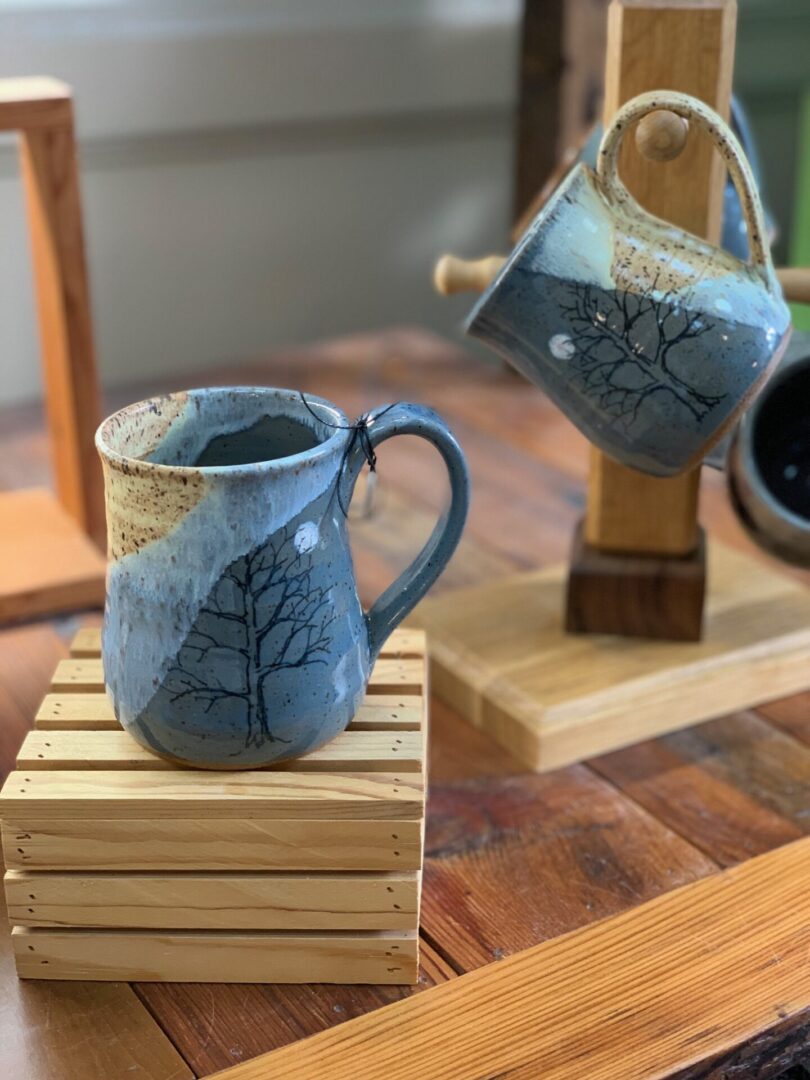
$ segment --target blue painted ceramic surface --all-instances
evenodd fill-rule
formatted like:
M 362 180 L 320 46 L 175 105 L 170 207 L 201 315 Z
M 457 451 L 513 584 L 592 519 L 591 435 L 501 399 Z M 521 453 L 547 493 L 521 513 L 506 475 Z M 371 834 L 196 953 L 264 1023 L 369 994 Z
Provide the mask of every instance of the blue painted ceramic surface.
M 470 316 L 467 331 L 493 347 L 546 392 L 595 445 L 622 463 L 653 475 L 670 476 L 694 467 L 756 395 L 781 355 L 790 334 L 790 318 L 766 247 L 758 193 L 741 147 L 720 117 L 694 97 L 661 91 L 636 98 L 620 110 L 601 143 L 597 174 L 579 163 L 545 205 Z M 662 107 L 703 125 L 721 151 L 737 188 L 747 225 L 752 262 L 746 264 L 734 256 L 646 213 L 633 199 L 616 174 L 622 133 L 641 117 Z
M 444 422 L 428 408 L 402 403 L 369 415 L 363 440 L 336 406 L 307 394 L 307 406 L 297 392 L 260 388 L 193 390 L 143 402 L 114 414 L 98 429 L 97 442 L 105 473 L 110 561 L 103 638 L 104 676 L 120 723 L 147 748 L 176 761 L 212 768 L 249 768 L 300 755 L 326 742 L 345 728 L 362 700 L 373 661 L 386 638 L 441 573 L 460 539 L 468 505 L 468 479 L 462 452 Z M 419 434 L 438 448 L 451 475 L 452 503 L 412 566 L 364 613 L 358 600 L 344 512 L 369 449 L 396 434 Z

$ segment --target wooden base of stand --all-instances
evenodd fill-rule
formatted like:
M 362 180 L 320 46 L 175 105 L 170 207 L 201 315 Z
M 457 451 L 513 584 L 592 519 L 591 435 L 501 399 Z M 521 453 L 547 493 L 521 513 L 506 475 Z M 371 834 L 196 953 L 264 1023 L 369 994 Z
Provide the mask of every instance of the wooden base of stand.
M 533 770 L 545 771 L 810 687 L 810 592 L 759 562 L 717 544 L 708 545 L 708 590 L 703 640 L 695 642 L 654 641 L 604 635 L 569 635 L 563 625 L 567 567 L 561 566 L 505 578 L 426 601 L 417 610 L 413 621 L 428 632 L 433 690 L 477 726 L 485 730 Z
M 106 561 L 104 556 L 60 505 L 52 494 L 43 488 L 0 493 L 0 623 L 22 618 L 30 618 L 104 605 Z
M 701 638 L 706 570 L 705 537 L 701 529 L 698 546 L 693 554 L 683 557 L 635 556 L 603 552 L 587 544 L 584 539 L 584 527 L 580 522 L 573 541 L 566 602 L 566 630 L 572 633 L 595 633 L 680 641 L 697 641 Z

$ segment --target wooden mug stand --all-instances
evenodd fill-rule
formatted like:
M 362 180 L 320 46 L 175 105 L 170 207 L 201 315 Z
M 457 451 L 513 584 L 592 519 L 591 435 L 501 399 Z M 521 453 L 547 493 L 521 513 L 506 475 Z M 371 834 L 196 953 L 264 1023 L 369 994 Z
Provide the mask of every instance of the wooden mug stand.
M 71 92 L 65 84 L 49 78 L 0 79 L 0 131 L 19 133 L 21 166 L 27 203 L 43 361 L 44 392 L 57 496 L 42 488 L 0 492 L 0 623 L 103 604 L 106 561 L 103 554 L 105 532 L 102 481 L 93 441 L 100 414 L 83 236 Z
M 670 479 L 652 478 L 620 465 L 593 448 L 586 511 L 574 538 L 570 565 L 514 576 L 423 603 L 415 619 L 429 633 L 434 689 L 477 726 L 485 728 L 532 769 L 546 770 L 810 687 L 810 592 L 757 562 L 706 540 L 696 521 L 700 470 Z M 642 92 L 662 88 L 690 93 L 728 117 L 735 41 L 736 0 L 613 0 L 609 6 L 604 114 L 606 124 L 622 103 Z M 644 208 L 716 243 L 720 234 L 724 173 L 719 155 L 701 134 L 684 139 L 667 117 L 659 117 L 622 146 L 621 176 Z M 487 259 L 466 268 L 466 286 L 491 278 L 500 260 Z M 446 262 L 437 269 L 439 275 L 453 268 Z

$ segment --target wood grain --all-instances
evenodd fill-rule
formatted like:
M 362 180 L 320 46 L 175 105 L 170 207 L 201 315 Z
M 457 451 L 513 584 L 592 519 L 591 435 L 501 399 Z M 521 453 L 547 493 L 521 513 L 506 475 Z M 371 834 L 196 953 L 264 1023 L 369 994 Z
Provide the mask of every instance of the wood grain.
M 26 816 L 24 825 L 4 818 L 2 831 L 6 865 L 13 869 L 172 870 L 379 870 L 420 869 L 423 825 L 419 819 L 401 820 L 221 818 L 185 818 L 141 819 L 124 816 L 118 819 L 75 819 L 54 817 L 38 820 Z
M 106 535 L 101 469 L 94 445 L 94 432 L 101 418 L 85 254 L 77 158 L 72 105 L 59 84 L 55 103 L 62 119 L 46 127 L 37 118 L 31 127 L 21 118 L 20 155 L 31 239 L 44 372 L 45 401 L 51 440 L 52 461 L 57 493 L 62 506 L 101 549 Z M 34 116 L 41 119 L 43 102 L 38 95 L 31 103 Z
M 16 925 L 36 927 L 79 927 L 172 929 L 295 930 L 412 930 L 418 918 L 419 872 L 317 874 L 263 873 L 204 874 L 187 872 L 122 874 L 118 873 L 39 873 L 7 871 L 4 882 L 10 920 Z
M 0 623 L 103 605 L 106 560 L 76 522 L 46 489 L 34 489 L 0 493 Z
M 39 929 L 16 927 L 11 932 L 19 977 L 39 979 L 119 981 L 123 980 L 225 983 L 340 983 L 381 984 L 416 982 L 419 941 L 414 931 L 254 932 L 208 931 L 203 934 L 186 931 Z
M 802 746 L 751 712 L 723 718 L 591 761 L 591 766 L 657 817 L 723 865 L 732 865 L 810 832 L 810 747 Z
M 576 1074 L 594 1080 L 640 1080 L 668 1076 L 743 1043 L 755 1034 L 788 1019 L 799 1027 L 810 1010 L 810 985 L 805 974 L 810 935 L 803 903 L 810 886 L 810 839 L 787 846 L 662 896 L 629 912 L 543 944 L 373 1014 L 219 1074 L 222 1080 L 255 1080 L 275 1074 L 293 1080 L 321 1075 L 337 1080 L 373 1075 L 383 1060 L 389 1080 L 422 1080 L 427 1061 L 434 1080 L 473 1080 L 498 1075 L 565 1080 Z
M 690 555 L 676 556 L 614 554 L 591 546 L 584 541 L 583 529 L 581 524 L 575 532 L 572 546 L 565 601 L 566 629 L 569 633 L 594 633 L 674 641 L 699 641 L 702 634 L 706 573 L 705 537 L 700 529 L 698 545 Z
M 426 942 L 422 941 L 420 947 L 420 967 L 417 984 L 404 986 L 382 985 L 377 986 L 297 984 L 254 985 L 137 983 L 137 991 L 159 1021 L 171 1030 L 173 1039 L 197 1075 L 203 1077 L 214 1071 L 253 1057 L 407 997 L 454 977 L 455 973 Z
M 623 103 L 640 93 L 661 88 L 684 92 L 702 99 L 727 119 L 729 113 L 736 20 L 736 0 L 704 0 L 700 3 L 612 0 L 608 12 L 607 56 L 603 113 L 606 126 Z M 693 550 L 697 542 L 696 523 L 699 470 L 674 478 L 662 479 L 640 475 L 593 449 L 584 535 L 588 543 L 605 551 L 683 556 Z M 674 161 L 659 163 L 641 155 L 631 138 L 624 139 L 620 160 L 620 172 L 625 184 L 647 211 L 712 242 L 719 240 L 724 174 L 720 158 L 705 134 L 691 131 L 684 150 Z
M 246 818 L 284 819 L 397 820 L 422 818 L 424 794 L 422 779 L 408 772 L 400 778 L 386 773 L 330 774 L 274 771 L 212 772 L 179 769 L 170 771 L 62 770 L 46 773 L 38 770 L 11 772 L 0 796 L 0 812 L 4 820 L 37 820 L 48 817 L 107 820 L 200 818 Z
M 17 764 L 18 770 L 87 769 L 113 770 L 120 769 L 173 771 L 180 767 L 144 748 L 125 731 L 58 731 L 36 730 L 27 736 L 18 755 Z M 399 772 L 408 773 L 421 772 L 423 767 L 422 731 L 385 731 L 353 729 L 339 734 L 324 746 L 301 757 L 269 768 L 291 772 L 326 772 L 338 770 L 349 772 L 391 771 L 393 759 Z
M 804 688 L 810 678 L 810 592 L 781 575 L 717 544 L 709 548 L 709 594 L 702 642 L 667 642 L 564 634 L 561 623 L 565 567 L 518 575 L 423 602 L 414 614 L 415 621 L 428 630 L 431 639 L 433 689 L 476 726 L 482 727 L 532 769 L 549 769 Z

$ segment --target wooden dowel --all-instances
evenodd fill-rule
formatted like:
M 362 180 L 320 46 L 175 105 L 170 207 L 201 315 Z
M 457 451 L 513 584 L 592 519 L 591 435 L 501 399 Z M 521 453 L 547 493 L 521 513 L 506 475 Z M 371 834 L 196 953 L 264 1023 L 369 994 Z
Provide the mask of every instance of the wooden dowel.
M 475 260 L 466 260 L 448 254 L 441 257 L 434 270 L 434 282 L 437 289 L 442 295 L 450 295 L 465 291 L 484 292 L 506 261 L 507 256 L 494 254 Z M 782 267 L 775 271 L 784 293 L 785 299 L 790 302 L 810 303 L 810 267 Z

